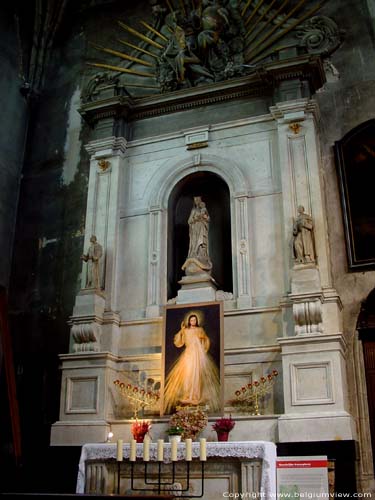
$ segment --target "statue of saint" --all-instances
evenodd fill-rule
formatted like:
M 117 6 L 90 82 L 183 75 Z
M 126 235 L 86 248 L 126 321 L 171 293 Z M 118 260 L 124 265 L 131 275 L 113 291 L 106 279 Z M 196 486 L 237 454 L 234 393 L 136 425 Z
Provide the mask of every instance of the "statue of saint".
M 208 404 L 211 412 L 220 410 L 220 381 L 218 368 L 208 352 L 210 347 L 210 340 L 205 331 L 199 324 L 197 314 L 190 313 L 186 319 L 181 324 L 181 329 L 174 335 L 174 345 L 178 348 L 186 347 L 174 363 L 166 378 L 166 383 L 164 393 L 164 409 L 165 413 L 171 413 L 177 404 L 192 406 L 204 404 Z
M 90 239 L 90 245 L 88 249 L 87 253 L 82 255 L 81 258 L 84 262 L 87 262 L 86 288 L 91 288 L 99 290 L 101 289 L 100 276 L 100 260 L 103 254 L 102 246 L 98 243 L 95 235 L 92 235 Z
M 194 204 L 188 220 L 189 228 L 189 237 L 190 239 L 188 255 L 187 259 L 196 259 L 201 264 L 203 268 L 211 268 L 212 264 L 209 256 L 208 237 L 210 219 L 205 202 L 204 203 L 199 195 L 194 198 Z
M 313 234 L 313 221 L 311 216 L 305 213 L 303 206 L 298 206 L 298 215 L 294 223 L 293 229 L 294 243 L 293 241 L 294 253 L 294 257 L 298 263 L 314 263 L 315 261 L 314 241 Z

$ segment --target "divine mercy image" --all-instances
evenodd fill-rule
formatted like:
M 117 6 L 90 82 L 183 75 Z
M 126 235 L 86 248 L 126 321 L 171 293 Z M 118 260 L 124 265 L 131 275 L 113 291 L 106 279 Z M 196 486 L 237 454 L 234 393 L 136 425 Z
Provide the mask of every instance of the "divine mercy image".
M 163 395 L 163 407 L 165 415 L 171 413 L 178 407 L 188 406 L 205 407 L 209 413 L 219 412 L 222 404 L 221 389 L 221 342 L 220 329 L 221 323 L 220 316 L 221 310 L 220 303 L 212 303 L 208 305 L 198 305 L 171 307 L 166 309 L 166 325 L 164 351 L 165 380 Z

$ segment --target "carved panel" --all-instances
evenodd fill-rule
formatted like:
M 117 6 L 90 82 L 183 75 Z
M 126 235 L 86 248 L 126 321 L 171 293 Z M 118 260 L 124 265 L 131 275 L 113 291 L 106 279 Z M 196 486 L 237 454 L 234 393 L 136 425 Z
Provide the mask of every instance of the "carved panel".
M 69 414 L 76 413 L 82 414 L 91 413 L 97 413 L 98 409 L 98 386 L 99 382 L 98 377 L 69 377 L 66 381 L 66 402 L 65 413 Z
M 306 363 L 292 364 L 290 368 L 291 372 L 292 405 L 305 405 L 328 404 L 334 404 L 333 389 L 333 385 L 331 363 L 329 361 L 317 363 Z

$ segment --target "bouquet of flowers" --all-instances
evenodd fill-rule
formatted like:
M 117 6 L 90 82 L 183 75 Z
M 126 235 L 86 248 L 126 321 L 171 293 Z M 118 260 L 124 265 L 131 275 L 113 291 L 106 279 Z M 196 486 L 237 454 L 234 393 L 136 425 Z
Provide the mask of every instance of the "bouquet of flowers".
M 218 432 L 229 432 L 233 429 L 235 425 L 235 421 L 230 417 L 228 418 L 224 417 L 218 418 L 212 426 L 213 430 L 217 431 Z
M 150 422 L 145 420 L 141 421 L 136 420 L 131 426 L 131 432 L 133 436 L 134 439 L 138 442 L 143 442 L 145 435 L 149 432 L 151 428 L 151 424 Z
M 202 432 L 207 425 L 208 421 L 207 415 L 204 411 L 196 409 L 181 409 L 172 415 L 170 421 L 170 427 L 178 427 L 182 429 L 182 434 L 181 432 L 182 439 L 190 438 L 194 439 L 198 434 Z

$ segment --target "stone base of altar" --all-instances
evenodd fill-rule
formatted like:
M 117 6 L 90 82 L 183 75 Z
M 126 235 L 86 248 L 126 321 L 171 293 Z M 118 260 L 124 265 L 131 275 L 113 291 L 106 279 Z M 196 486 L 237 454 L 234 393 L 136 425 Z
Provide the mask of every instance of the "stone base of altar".
M 185 490 L 184 495 L 201 496 L 206 500 L 216 500 L 226 495 L 230 497 L 244 493 L 270 499 L 276 492 L 276 448 L 273 443 L 258 441 L 255 442 L 207 443 L 207 460 L 203 464 L 199 459 L 200 448 L 198 443 L 193 443 L 192 460 L 189 464 L 190 469 L 188 477 L 185 456 L 185 443 L 178 444 L 178 459 L 175 463 L 175 476 L 172 476 L 171 448 L 169 443 L 164 445 L 164 460 L 160 466 L 160 474 L 163 482 L 169 484 L 162 487 L 162 491 L 158 491 L 155 485 L 159 472 L 159 464 L 156 460 L 157 448 L 155 442 L 150 446 L 150 460 L 147 464 L 147 472 L 142 456 L 142 444 L 137 445 L 137 462 L 129 463 L 129 444 L 123 444 L 124 461 L 116 462 L 117 446 L 114 444 L 87 444 L 82 448 L 77 485 L 77 493 L 100 494 L 114 494 L 118 493 L 122 495 L 160 493 L 176 490 L 176 497 L 181 488 Z M 204 477 L 202 486 L 202 473 Z M 145 480 L 147 475 L 147 485 Z

